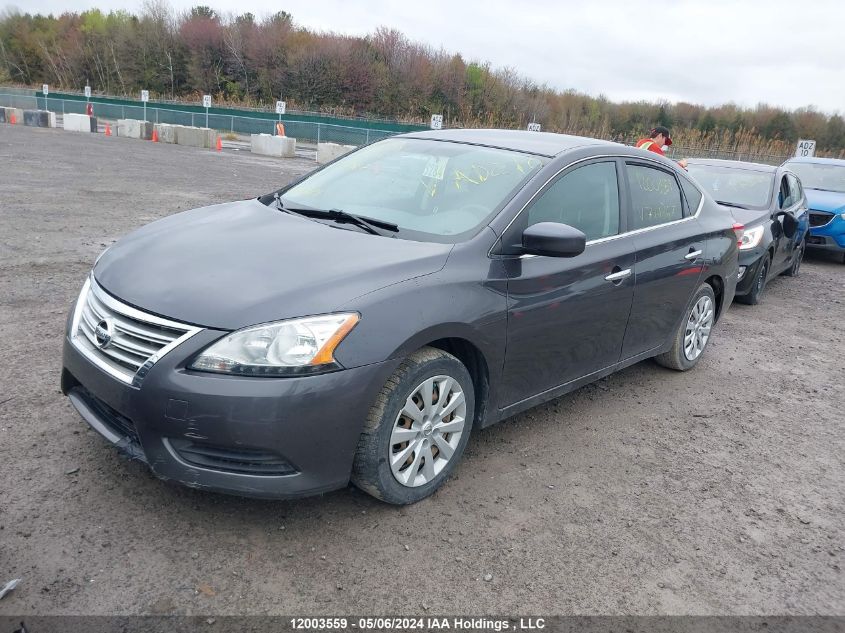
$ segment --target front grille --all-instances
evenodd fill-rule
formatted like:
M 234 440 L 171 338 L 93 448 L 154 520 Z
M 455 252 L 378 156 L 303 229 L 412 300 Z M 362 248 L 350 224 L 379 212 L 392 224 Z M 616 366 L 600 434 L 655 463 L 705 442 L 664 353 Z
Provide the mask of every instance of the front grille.
M 102 369 L 123 382 L 137 386 L 155 362 L 177 345 L 197 332 L 199 329 L 140 311 L 117 300 L 100 287 L 92 276 L 83 288 L 75 310 L 71 340 L 80 352 Z
M 233 473 L 272 476 L 292 475 L 299 471 L 278 454 L 266 450 L 236 447 L 226 447 L 194 442 L 183 439 L 169 439 L 170 446 L 187 463 L 201 467 Z
M 140 446 L 140 440 L 134 423 L 128 418 L 124 416 L 80 385 L 71 390 L 78 395 L 92 411 L 102 423 L 115 433 L 135 445 Z
M 827 224 L 833 219 L 834 215 L 833 213 L 824 212 L 820 211 L 811 211 L 809 214 L 809 222 L 811 227 L 818 227 L 823 226 Z

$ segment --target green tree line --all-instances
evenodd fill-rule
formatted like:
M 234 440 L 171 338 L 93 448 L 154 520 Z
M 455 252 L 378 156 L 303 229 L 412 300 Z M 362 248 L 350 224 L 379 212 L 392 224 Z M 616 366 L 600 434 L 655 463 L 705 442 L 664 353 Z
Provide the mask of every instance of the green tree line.
M 149 0 L 138 13 L 89 11 L 37 16 L 10 9 L 0 16 L 0 82 L 39 86 L 43 82 L 61 89 L 79 90 L 87 83 L 101 93 L 136 96 L 142 87 L 164 99 L 196 99 L 200 93 L 213 93 L 218 102 L 258 106 L 267 105 L 282 97 L 290 108 L 423 122 L 433 113 L 442 113 L 447 124 L 455 126 L 522 127 L 534 119 L 549 130 L 628 140 L 658 123 L 721 139 L 752 131 L 763 141 L 793 142 L 798 138 L 816 138 L 819 149 L 840 152 L 845 148 L 845 122 L 840 115 L 829 116 L 811 108 L 788 111 L 765 105 L 745 109 L 732 104 L 710 107 L 687 103 L 614 102 L 569 90 L 563 92 L 536 83 L 511 68 L 494 69 L 486 62 L 466 60 L 463 56 L 411 41 L 396 29 L 380 28 L 363 37 L 311 31 L 296 25 L 284 10 L 260 19 L 250 13 L 223 16 L 203 5 L 179 14 L 162 0 Z

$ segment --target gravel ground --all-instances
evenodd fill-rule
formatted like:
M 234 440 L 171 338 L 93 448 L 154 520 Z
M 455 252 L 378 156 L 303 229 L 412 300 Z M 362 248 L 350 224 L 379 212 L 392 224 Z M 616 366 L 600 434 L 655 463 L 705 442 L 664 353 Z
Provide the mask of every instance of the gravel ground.
M 0 572 L 0 583 L 20 576 L 24 582 L 0 603 L 0 614 L 289 614 L 293 613 L 844 614 L 845 490 L 843 411 L 845 400 L 845 266 L 829 257 L 808 258 L 799 278 L 773 280 L 759 307 L 733 306 L 717 328 L 706 356 L 695 370 L 681 375 L 645 361 L 605 380 L 473 435 L 458 473 L 436 496 L 409 508 L 383 505 L 353 488 L 297 502 L 260 502 L 195 491 L 156 480 L 143 466 L 123 459 L 82 422 L 58 389 L 64 318 L 97 254 L 114 239 L 154 219 L 184 209 L 266 192 L 315 166 L 312 161 L 264 159 L 230 150 L 219 153 L 112 137 L 0 125 Z

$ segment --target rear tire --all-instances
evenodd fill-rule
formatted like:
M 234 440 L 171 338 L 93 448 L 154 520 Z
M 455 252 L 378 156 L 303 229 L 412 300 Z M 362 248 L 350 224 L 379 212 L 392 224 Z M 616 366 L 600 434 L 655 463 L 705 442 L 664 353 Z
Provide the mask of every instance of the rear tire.
M 675 334 L 672 346 L 669 351 L 655 357 L 655 361 L 662 366 L 679 371 L 687 371 L 696 365 L 702 356 L 710 337 L 715 320 L 716 301 L 713 289 L 709 284 L 703 283 L 694 294 L 685 312 L 684 317 Z
M 793 277 L 797 276 L 806 250 L 805 242 L 803 240 L 793 252 L 793 261 L 791 266 L 783 274 L 784 276 Z
M 468 440 L 474 419 L 474 387 L 468 370 L 456 357 L 440 349 L 425 347 L 412 354 L 402 362 L 378 395 L 360 436 L 353 467 L 352 482 L 363 491 L 385 502 L 401 505 L 414 503 L 432 494 L 446 481 L 458 463 Z
M 757 272 L 757 276 L 753 284 L 750 292 L 744 296 L 736 297 L 736 301 L 749 305 L 756 305 L 759 303 L 767 282 L 768 274 L 771 262 L 770 255 L 766 253 Z

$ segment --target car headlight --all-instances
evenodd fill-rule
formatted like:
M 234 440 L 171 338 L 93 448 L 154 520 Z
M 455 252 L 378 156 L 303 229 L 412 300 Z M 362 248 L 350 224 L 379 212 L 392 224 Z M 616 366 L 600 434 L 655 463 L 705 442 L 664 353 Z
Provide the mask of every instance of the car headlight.
M 334 357 L 334 350 L 359 321 L 358 313 L 342 313 L 288 320 L 249 327 L 228 334 L 204 350 L 188 368 L 196 370 L 246 376 L 271 377 L 314 374 L 337 369 L 341 367 Z
M 754 248 L 760 243 L 765 231 L 765 227 L 762 225 L 744 229 L 740 239 L 739 250 L 746 250 Z

